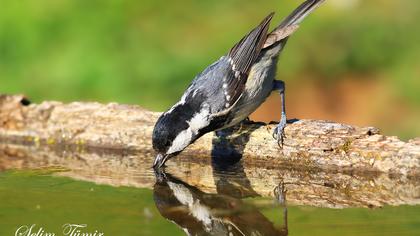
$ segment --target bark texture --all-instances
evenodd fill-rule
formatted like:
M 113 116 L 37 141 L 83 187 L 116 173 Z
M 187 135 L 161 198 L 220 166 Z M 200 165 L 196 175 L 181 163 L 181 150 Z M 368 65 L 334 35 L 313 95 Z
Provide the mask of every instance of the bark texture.
M 395 137 L 382 136 L 375 127 L 360 127 L 320 120 L 294 120 L 288 124 L 285 130 L 286 137 L 283 148 L 279 147 L 270 134 L 276 125 L 247 122 L 223 132 L 207 134 L 198 140 L 179 156 L 168 161 L 168 166 L 174 166 L 182 158 L 194 163 L 209 162 L 211 155 L 215 161 L 224 160 L 219 163 L 241 160 L 243 165 L 275 170 L 282 168 L 288 168 L 311 171 L 315 170 L 345 173 L 362 173 L 367 174 L 382 173 L 407 176 L 417 178 L 420 174 L 420 138 L 404 142 Z M 68 149 L 77 150 L 90 150 L 94 149 L 111 150 L 123 150 L 128 153 L 138 153 L 152 155 L 151 136 L 154 124 L 160 113 L 148 111 L 137 106 L 129 105 L 90 103 L 75 102 L 68 104 L 53 101 L 30 105 L 27 99 L 19 95 L 0 95 L 0 139 L 2 143 L 22 144 L 40 146 L 64 146 Z

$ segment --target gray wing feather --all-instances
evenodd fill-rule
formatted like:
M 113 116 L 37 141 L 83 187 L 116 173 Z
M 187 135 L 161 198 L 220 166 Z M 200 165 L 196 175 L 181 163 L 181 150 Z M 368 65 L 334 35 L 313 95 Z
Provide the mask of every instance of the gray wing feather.
M 274 14 L 275 13 L 270 13 L 260 24 L 247 35 L 240 40 L 230 51 L 228 56 L 229 56 L 233 64 L 235 65 L 235 69 L 243 73 L 247 73 L 258 56 L 261 49 L 266 39 L 268 30 L 269 24 Z
M 196 77 L 185 93 L 192 93 L 196 90 L 198 90 L 204 94 L 208 98 L 212 98 L 210 105 L 213 115 L 216 116 L 227 113 L 239 98 L 243 92 L 248 76 L 249 71 L 257 59 L 266 40 L 270 21 L 272 20 L 273 13 L 271 13 L 255 28 L 244 37 L 236 44 L 234 46 L 227 55 L 222 57 L 217 61 L 208 67 Z
M 267 33 L 269 26 L 269 24 L 274 14 L 275 13 L 271 13 L 254 29 L 239 41 L 230 51 L 225 60 L 228 64 L 225 75 L 223 78 L 223 90 L 226 102 L 225 104 L 225 108 L 230 108 L 239 98 L 243 92 L 248 76 L 250 70 L 255 61 L 258 57 L 267 37 Z

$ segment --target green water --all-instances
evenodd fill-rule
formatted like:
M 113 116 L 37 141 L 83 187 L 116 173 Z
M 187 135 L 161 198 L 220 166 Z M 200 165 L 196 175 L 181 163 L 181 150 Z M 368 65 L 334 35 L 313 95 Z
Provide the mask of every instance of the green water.
M 192 228 L 199 228 L 197 223 L 192 223 L 192 214 L 185 209 L 178 206 L 169 186 L 174 186 L 181 191 L 187 191 L 202 204 L 209 208 L 228 209 L 243 209 L 220 212 L 215 214 L 239 227 L 246 228 L 241 232 L 249 232 L 250 228 L 258 229 L 262 235 L 281 234 L 285 233 L 284 208 L 271 199 L 259 197 L 255 198 L 237 199 L 233 197 L 216 194 L 207 194 L 175 178 L 165 179 L 159 184 L 154 184 L 154 189 L 148 189 L 129 187 L 114 187 L 106 185 L 100 185 L 55 175 L 66 170 L 49 168 L 33 170 L 7 170 L 0 173 L 0 235 L 14 235 L 19 226 L 36 224 L 35 228 L 42 227 L 45 232 L 53 232 L 57 235 L 62 235 L 62 225 L 67 223 L 86 224 L 85 232 L 102 232 L 106 235 L 185 235 L 181 228 L 171 221 L 178 223 L 182 222 Z M 330 209 L 305 206 L 287 206 L 287 229 L 290 235 L 420 235 L 420 205 L 408 206 L 404 205 L 396 207 L 387 206 L 382 208 L 370 209 L 362 208 Z M 216 220 L 210 224 L 215 225 Z M 160 212 L 168 218 L 163 217 Z

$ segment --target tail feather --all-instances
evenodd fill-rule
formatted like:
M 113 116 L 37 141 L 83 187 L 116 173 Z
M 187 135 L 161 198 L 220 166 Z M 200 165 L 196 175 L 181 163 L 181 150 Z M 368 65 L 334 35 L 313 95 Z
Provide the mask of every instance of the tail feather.
M 307 16 L 314 10 L 320 6 L 325 0 L 308 0 L 304 2 L 298 7 L 288 16 L 285 18 L 275 30 L 294 25 L 297 25 L 302 22 L 303 19 Z
M 269 47 L 277 42 L 281 41 L 285 43 L 288 37 L 296 31 L 300 24 L 303 20 L 307 16 L 314 10 L 320 6 L 325 0 L 307 0 L 298 7 L 277 26 L 272 32 L 268 34 L 266 41 L 263 48 Z

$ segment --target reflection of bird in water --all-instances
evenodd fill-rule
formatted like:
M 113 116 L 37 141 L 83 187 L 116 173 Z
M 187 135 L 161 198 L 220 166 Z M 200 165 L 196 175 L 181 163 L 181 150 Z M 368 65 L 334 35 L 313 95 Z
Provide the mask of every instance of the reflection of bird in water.
M 167 174 L 161 172 L 157 174 L 157 179 L 154 188 L 154 199 L 157 207 L 162 216 L 173 222 L 182 228 L 187 235 L 287 235 L 287 225 L 280 229 L 275 228 L 273 224 L 254 206 L 244 203 L 242 200 L 224 195 L 205 193 L 198 189 Z

